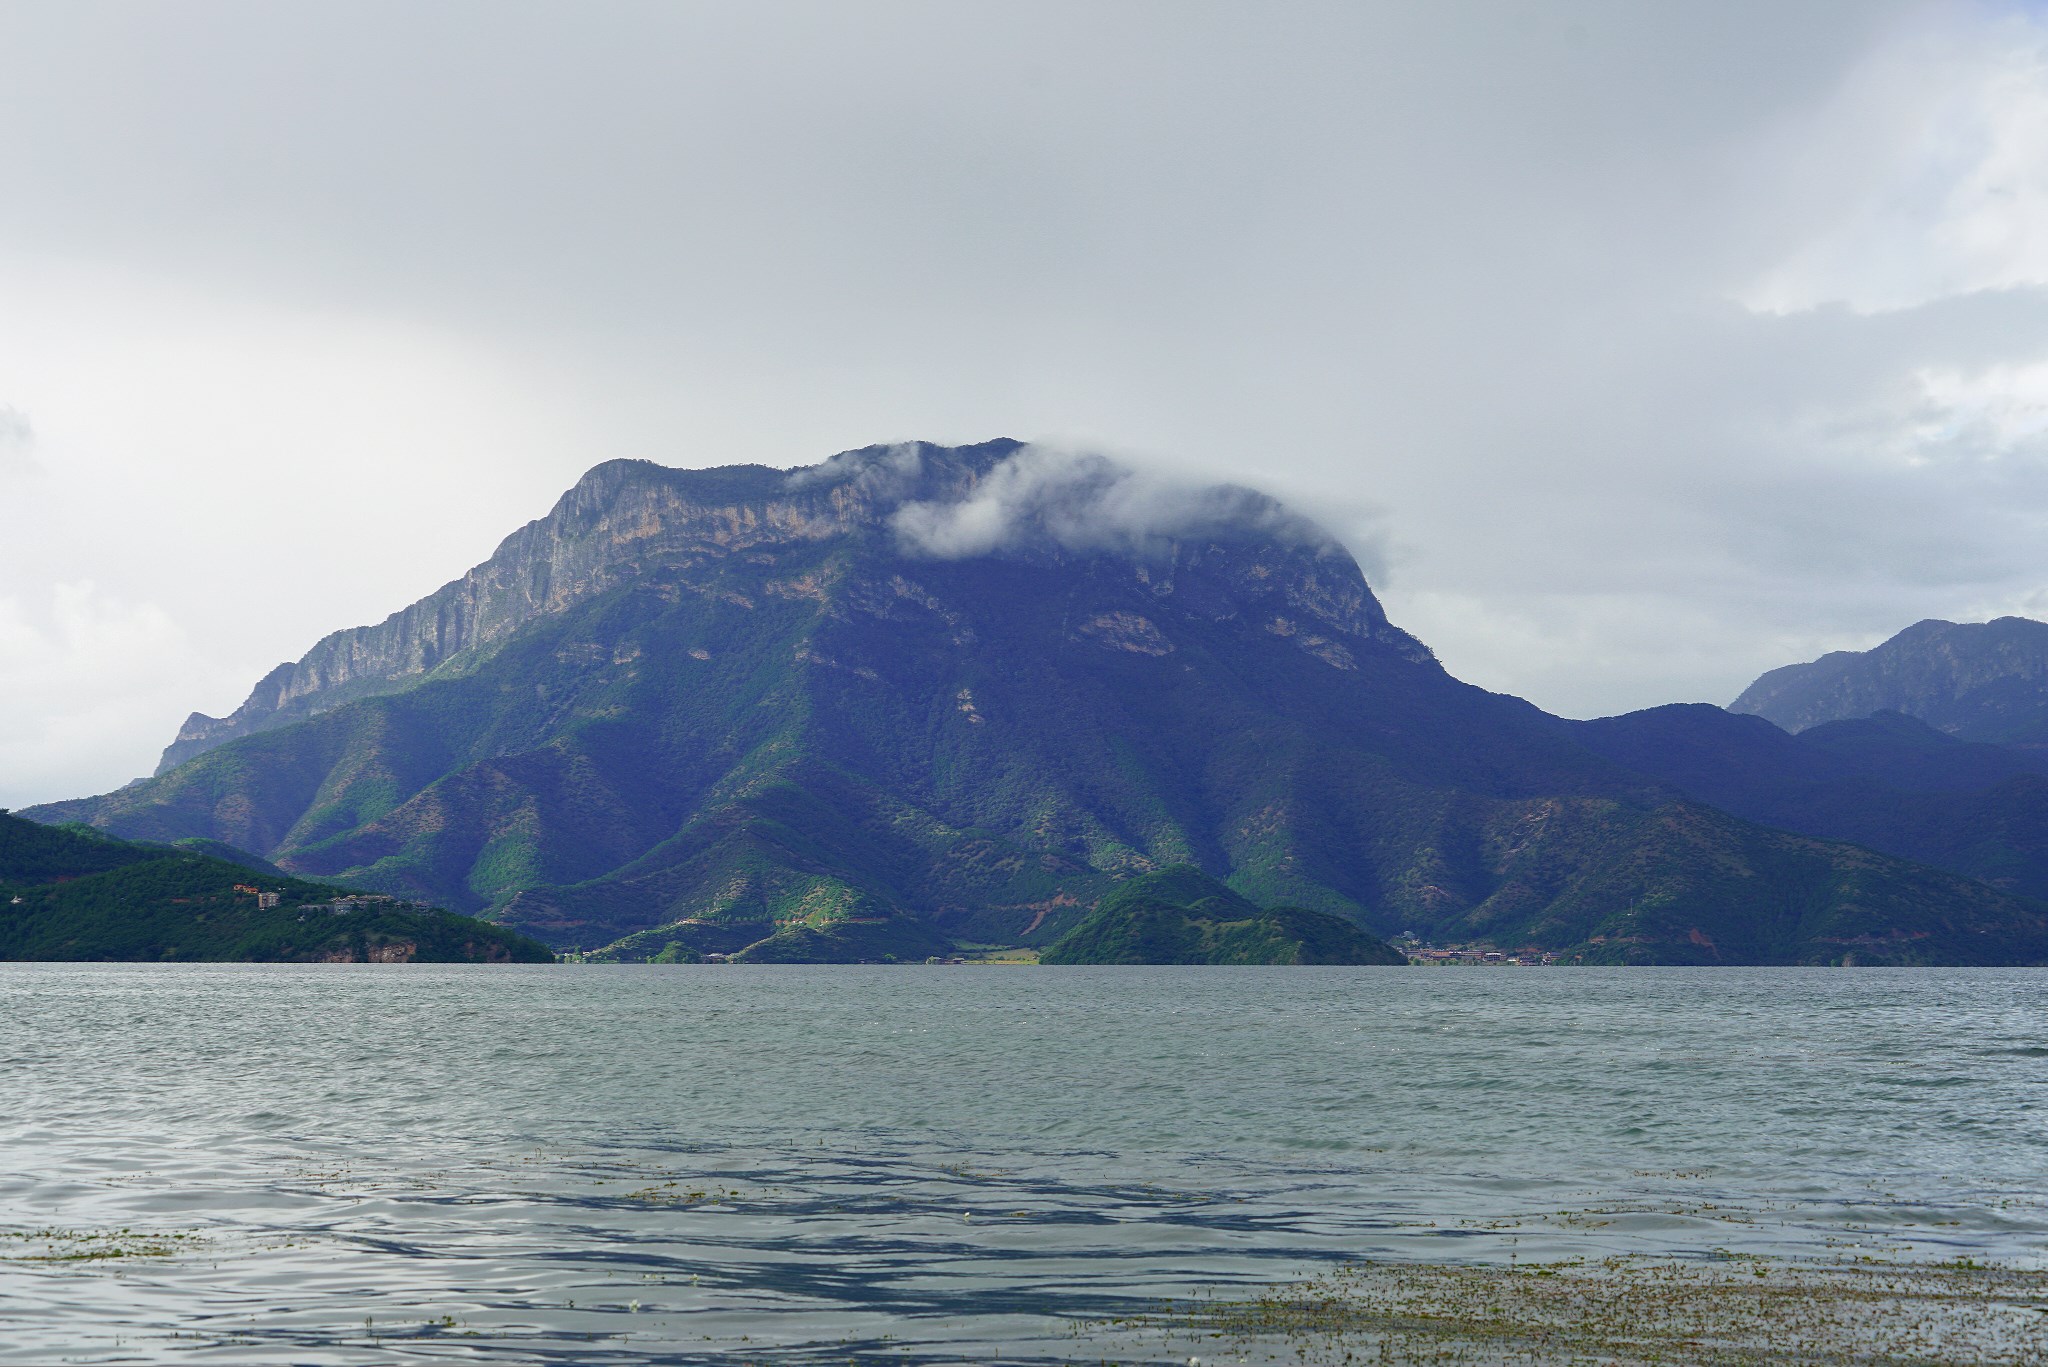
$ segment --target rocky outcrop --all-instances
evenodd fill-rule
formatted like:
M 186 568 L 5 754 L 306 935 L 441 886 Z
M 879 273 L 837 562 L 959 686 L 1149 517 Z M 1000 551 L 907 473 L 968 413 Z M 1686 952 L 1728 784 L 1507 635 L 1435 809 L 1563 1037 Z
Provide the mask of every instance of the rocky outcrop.
M 684 566 L 769 546 L 851 536 L 900 536 L 899 517 L 907 507 L 925 513 L 926 528 L 961 509 L 978 518 L 992 507 L 1010 517 L 1011 539 L 986 549 L 1013 555 L 1064 558 L 1114 552 L 1161 596 L 1178 593 L 1218 617 L 1277 592 L 1293 610 L 1352 636 L 1380 642 L 1419 660 L 1429 656 L 1420 643 L 1391 626 L 1350 556 L 1318 529 L 1253 491 L 1215 488 L 1150 495 L 1109 520 L 1093 513 L 1093 499 L 1128 472 L 1096 458 L 1033 461 L 1033 449 L 1009 439 L 956 449 L 917 443 L 847 451 L 817 466 L 787 472 L 756 465 L 688 471 L 629 459 L 593 467 L 546 515 L 511 534 L 485 563 L 380 623 L 333 632 L 297 661 L 279 664 L 227 718 L 192 713 L 161 757 L 157 775 L 231 740 L 299 721 L 344 703 L 468 670 L 528 624 L 658 568 Z M 999 507 L 976 498 L 993 486 L 1003 491 Z M 817 596 L 816 584 L 783 589 Z M 936 545 L 930 555 L 960 554 L 960 550 Z
M 258 683 L 246 701 L 225 719 L 193 713 L 161 758 L 157 774 L 236 737 L 275 728 L 358 698 L 410 686 L 439 671 L 462 669 L 538 617 L 565 609 L 662 560 L 743 550 L 763 542 L 820 539 L 876 522 L 884 480 L 794 478 L 764 466 L 743 466 L 704 471 L 670 469 L 645 461 L 615 460 L 590 469 L 548 514 L 508 536 L 487 562 L 380 623 L 338 631 L 320 640 L 300 661 L 281 664 Z
M 1729 706 L 1731 711 L 1761 716 L 1794 733 L 1828 722 L 1861 719 L 1886 710 L 1917 718 L 1942 731 L 1968 740 L 2037 742 L 2048 738 L 2048 624 L 2016 616 L 1979 624 L 1962 624 L 1932 619 L 1919 622 L 1867 652 L 1834 652 L 1811 662 L 1783 667 L 1762 675 Z

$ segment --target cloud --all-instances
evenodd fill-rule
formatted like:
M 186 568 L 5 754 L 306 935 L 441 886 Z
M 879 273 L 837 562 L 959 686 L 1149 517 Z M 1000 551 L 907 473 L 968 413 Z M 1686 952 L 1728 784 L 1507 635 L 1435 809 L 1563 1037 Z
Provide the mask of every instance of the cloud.
M 35 434 L 27 416 L 16 409 L 5 405 L 0 405 L 0 478 L 36 473 L 40 469 L 32 454 L 35 443 Z
M 956 559 L 990 554 L 1025 544 L 1050 542 L 1070 551 L 1154 556 L 1163 553 L 1173 540 L 1223 533 L 1248 533 L 1315 547 L 1333 548 L 1330 535 L 1266 495 L 1238 486 L 1203 485 L 1126 466 L 1099 454 L 1030 444 L 996 465 L 957 498 L 907 502 L 892 515 L 891 524 L 905 550 L 934 558 Z
M 9 589 L 27 601 L 88 578 L 114 601 L 163 603 L 217 668 L 204 688 L 164 675 L 156 715 L 232 708 L 262 668 L 338 626 L 379 617 L 458 573 L 602 459 L 789 467 L 897 434 L 956 444 L 1010 432 L 1135 460 L 1132 480 L 1039 454 L 959 505 L 905 512 L 904 536 L 930 553 L 968 554 L 1043 527 L 1080 545 L 1138 543 L 1205 517 L 1192 489 L 1249 485 L 1309 513 L 1353 548 L 1391 613 L 1463 677 L 1574 714 L 1734 693 L 1761 669 L 1885 635 L 1916 618 L 2021 611 L 2048 587 L 2048 234 L 2048 17 L 2003 0 L 1748 0 L 1659 6 L 1614 0 L 1251 7 L 1195 0 L 966 6 L 901 1 L 574 7 L 503 0 L 422 6 L 145 7 L 78 1 L 0 7 L 0 185 L 0 384 L 36 424 L 42 477 L 0 485 L 16 529 Z M 68 701 L 42 692 L 33 708 L 0 697 L 1 732 L 67 724 Z M 899 488 L 909 459 L 901 449 L 858 475 Z
M 843 451 L 815 465 L 804 466 L 790 472 L 785 482 L 791 489 L 846 483 L 883 502 L 903 497 L 914 488 L 922 470 L 922 458 L 918 442 L 887 444 L 880 448 Z
M 1802 239 L 1740 294 L 1754 308 L 1783 313 L 1835 302 L 1868 312 L 1907 308 L 1962 293 L 2048 284 L 2048 79 L 2048 29 L 2038 11 L 1987 6 L 1950 6 L 1921 13 L 1873 52 L 1771 160 L 1797 187 L 1781 187 L 1788 197 L 1818 196 Z
M 209 681 L 204 657 L 169 613 L 154 603 L 117 598 L 89 579 L 55 584 L 46 595 L 0 594 L 0 694 L 10 713 L 33 718 L 33 726 L 0 728 L 0 804 L 17 806 L 83 791 L 117 786 L 154 767 L 144 756 L 166 742 L 183 713 L 175 713 L 174 690 L 191 690 Z

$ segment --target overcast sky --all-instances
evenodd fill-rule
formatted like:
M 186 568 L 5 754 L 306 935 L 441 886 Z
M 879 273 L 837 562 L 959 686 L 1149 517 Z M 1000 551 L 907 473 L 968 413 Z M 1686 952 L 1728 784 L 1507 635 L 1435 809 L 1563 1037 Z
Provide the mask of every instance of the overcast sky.
M 1761 669 L 1879 640 L 1918 618 L 2048 612 L 2048 17 L 2033 5 L 1853 3 L 1044 3 L 133 3 L 9 0 L 0 19 L 0 805 L 97 792 L 148 771 L 187 711 L 228 712 L 260 674 L 334 628 L 378 619 L 461 573 L 600 459 L 798 465 L 877 440 L 1043 438 L 1268 489 L 1321 519 L 1356 551 L 1392 614 L 1464 678 L 1578 717 L 1680 700 L 1727 701 Z

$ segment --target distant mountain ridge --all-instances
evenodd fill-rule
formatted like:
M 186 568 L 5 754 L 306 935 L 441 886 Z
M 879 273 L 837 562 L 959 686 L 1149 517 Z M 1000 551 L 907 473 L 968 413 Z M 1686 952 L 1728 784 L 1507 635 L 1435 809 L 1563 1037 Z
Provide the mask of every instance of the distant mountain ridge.
M 914 444 L 862 448 L 800 471 L 603 464 L 475 571 L 378 625 L 332 635 L 215 730 L 198 724 L 166 771 L 129 788 L 30 812 L 146 839 L 207 838 L 258 851 L 285 869 L 449 904 L 606 957 L 917 958 L 944 944 L 1049 946 L 1132 876 L 1189 864 L 1256 906 L 1300 906 L 1384 935 L 1403 930 L 1618 962 L 2005 962 L 2048 955 L 2048 908 L 1949 873 L 1740 820 L 1595 752 L 1560 719 L 1452 679 L 1422 644 L 1390 624 L 1353 558 L 1317 527 L 1251 490 L 1172 488 L 1101 460 L 1000 441 L 959 448 Z
M 1845 841 L 1964 875 L 2027 898 L 2048 899 L 2048 754 L 1993 744 L 1962 741 L 1898 712 L 1882 712 L 1865 719 L 1824 723 L 1792 735 L 1759 716 L 1734 714 L 1709 705 L 1681 704 L 1570 725 L 1584 744 L 1618 763 L 1671 784 L 1689 796 L 1758 823 L 1821 838 Z
M 1964 740 L 2048 746 L 2048 623 L 2010 616 L 1983 623 L 1955 623 L 1931 618 L 1912 625 L 1870 651 L 1833 652 L 1814 661 L 1774 669 L 1757 678 L 1730 706 L 1730 711 L 1761 716 L 1794 733 L 1828 722 L 1866 718 L 1884 710 L 1902 713 Z

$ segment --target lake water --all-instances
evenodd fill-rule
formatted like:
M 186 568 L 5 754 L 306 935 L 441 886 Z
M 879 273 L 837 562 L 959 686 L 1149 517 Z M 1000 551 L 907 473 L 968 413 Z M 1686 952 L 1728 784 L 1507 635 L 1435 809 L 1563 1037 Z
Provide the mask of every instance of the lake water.
M 1355 1259 L 1538 1261 L 1605 1254 L 1968 1257 L 2039 1268 L 2048 1254 L 2048 972 L 1987 970 L 1157 969 L 7 965 L 1 965 L 0 1362 L 576 1363 L 1092 1360 L 1145 1350 L 1109 1322 L 1206 1288 L 1269 1285 Z

